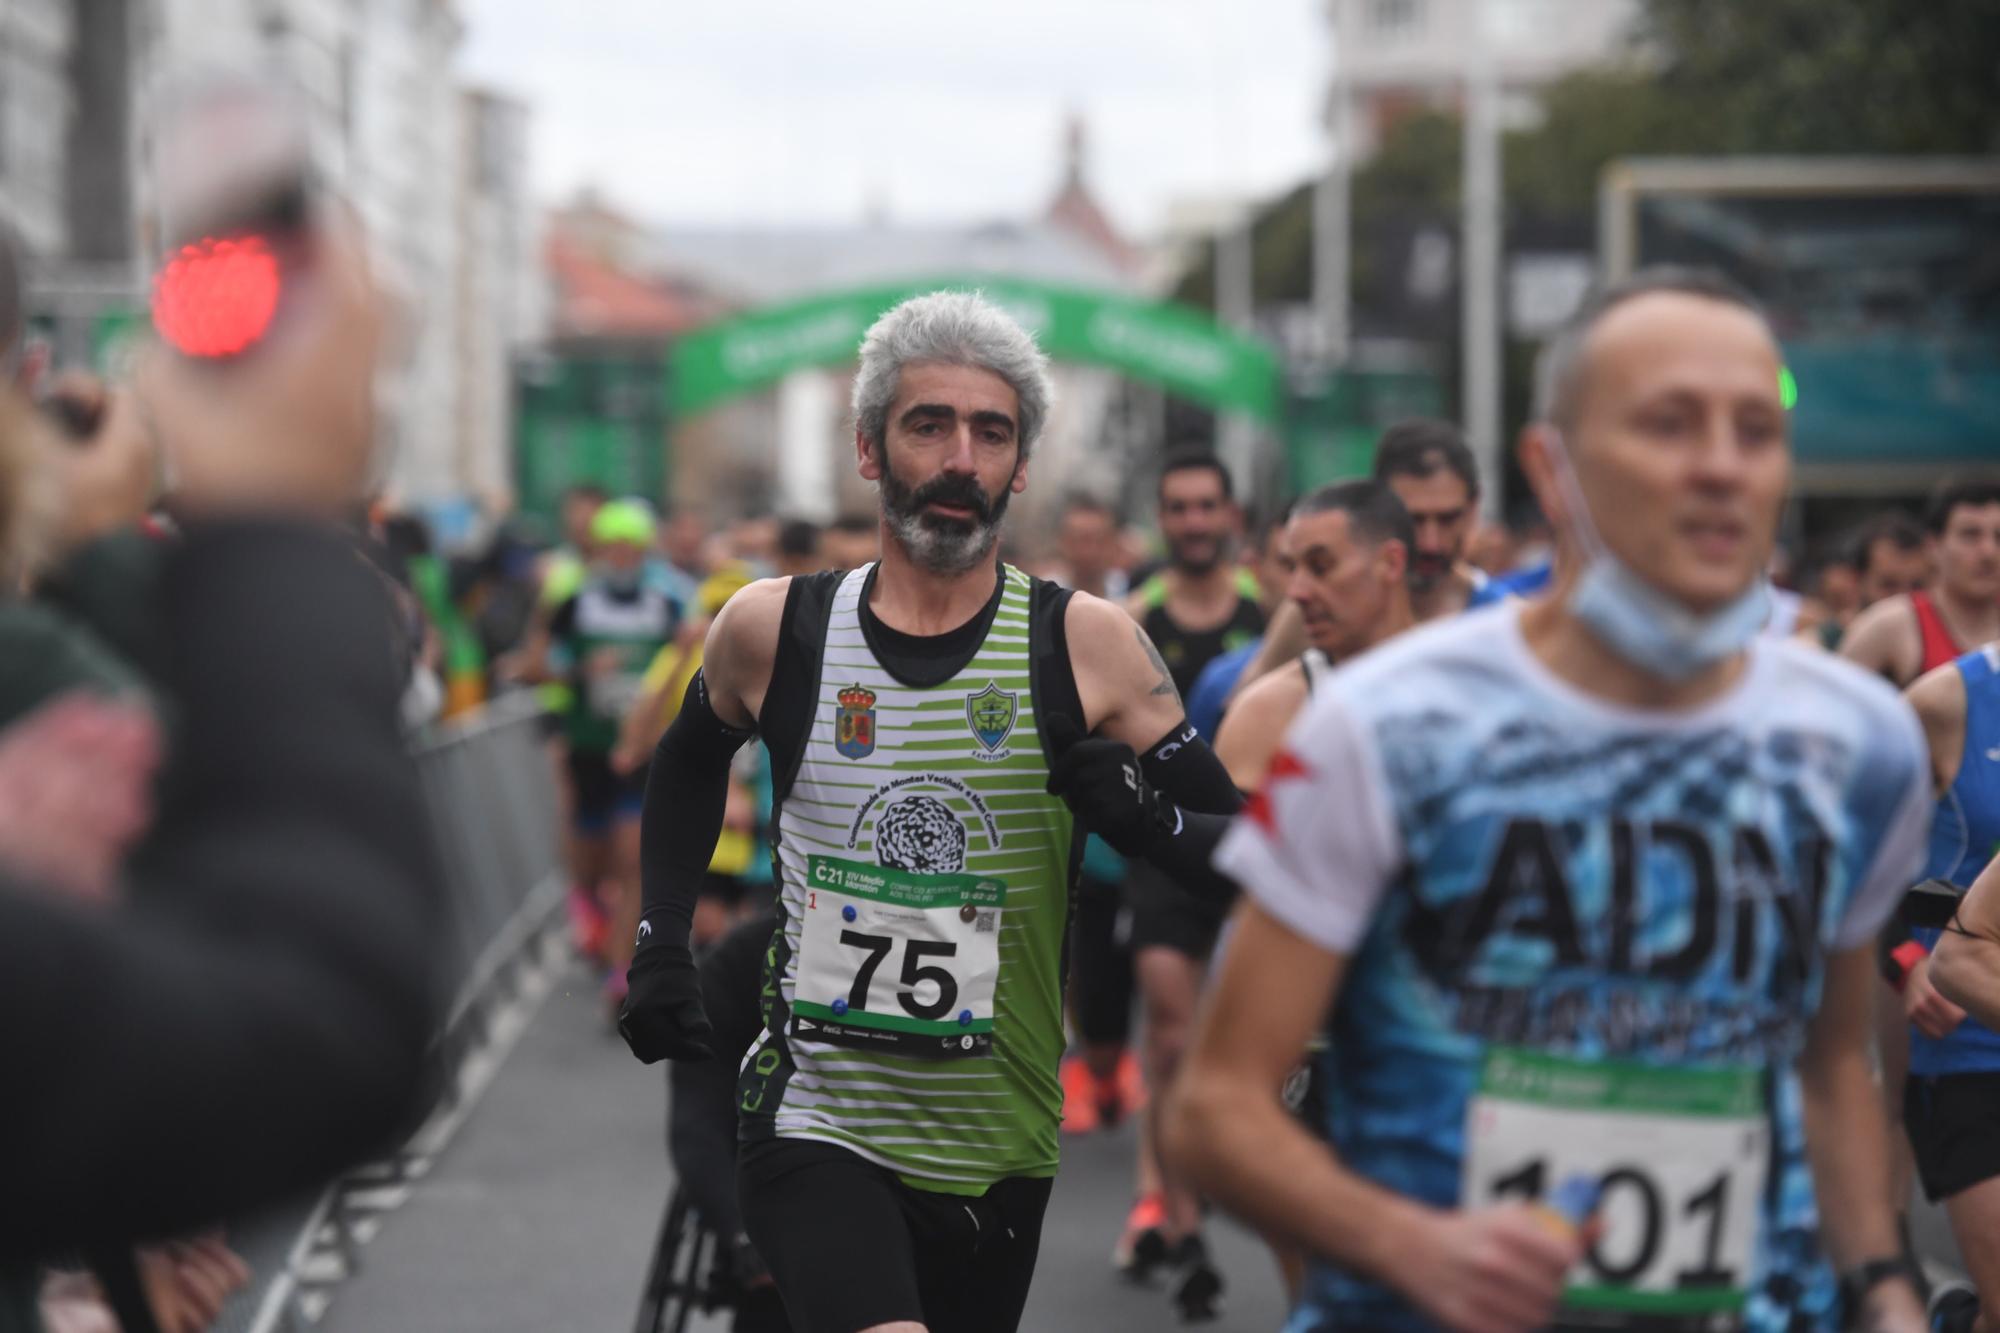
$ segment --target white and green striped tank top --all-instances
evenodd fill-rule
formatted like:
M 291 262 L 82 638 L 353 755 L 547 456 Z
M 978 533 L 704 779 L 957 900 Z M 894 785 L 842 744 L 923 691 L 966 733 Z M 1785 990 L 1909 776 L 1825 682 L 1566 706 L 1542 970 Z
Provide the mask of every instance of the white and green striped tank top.
M 1031 666 L 1031 579 L 1009 566 L 989 634 L 954 677 L 932 688 L 910 687 L 880 665 L 864 637 L 860 606 L 869 569 L 850 572 L 833 594 L 812 722 L 796 774 L 775 818 L 781 920 L 767 962 L 764 1031 L 745 1059 L 741 1111 L 768 1133 L 840 1144 L 922 1189 L 977 1194 L 1002 1177 L 1055 1173 L 1062 1099 L 1057 1069 L 1063 1047 L 1061 970 L 1070 891 L 1071 817 L 1061 801 L 1048 795 Z

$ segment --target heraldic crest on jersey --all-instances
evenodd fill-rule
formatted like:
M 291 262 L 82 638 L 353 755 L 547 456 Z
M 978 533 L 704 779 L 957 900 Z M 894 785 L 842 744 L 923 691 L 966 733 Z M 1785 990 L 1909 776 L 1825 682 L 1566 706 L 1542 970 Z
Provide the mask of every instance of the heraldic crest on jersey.
M 875 718 L 876 693 L 857 684 L 838 691 L 835 724 L 835 751 L 847 759 L 862 759 L 872 754 L 876 743 Z

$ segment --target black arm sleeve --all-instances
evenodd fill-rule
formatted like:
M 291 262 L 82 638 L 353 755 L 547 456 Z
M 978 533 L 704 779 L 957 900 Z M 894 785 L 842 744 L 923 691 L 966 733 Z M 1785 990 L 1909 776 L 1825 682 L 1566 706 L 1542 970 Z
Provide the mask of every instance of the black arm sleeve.
M 1 1259 L 197 1226 L 324 1180 L 404 1127 L 420 1102 L 424 1056 L 440 1002 L 436 965 L 446 949 L 440 886 L 415 772 L 395 724 L 398 684 L 385 645 L 390 613 L 373 577 L 339 540 L 287 524 L 235 522 L 194 528 L 164 562 L 157 606 L 167 632 L 161 684 L 182 706 L 179 748 L 161 789 L 154 836 L 133 860 L 131 903 L 109 914 L 15 884 L 0 886 L 0 1060 L 9 1090 L 0 1100 Z
M 755 733 L 725 724 L 709 705 L 704 674 L 698 669 L 690 682 L 680 710 L 656 746 L 647 781 L 641 825 L 642 920 L 651 928 L 642 935 L 641 949 L 656 942 L 686 947 L 699 887 L 711 859 L 724 817 L 733 754 Z
M 1140 756 L 1142 772 L 1149 783 L 1185 811 L 1216 815 L 1234 815 L 1246 801 L 1242 792 L 1236 787 L 1227 769 L 1192 725 L 1185 719 Z
M 1213 854 L 1245 800 L 1222 763 L 1192 725 L 1184 720 L 1139 758 L 1145 781 L 1175 807 L 1170 826 L 1164 820 L 1157 847 L 1148 849 L 1147 861 L 1185 887 L 1206 896 L 1227 900 L 1235 894 L 1235 884 L 1212 868 Z

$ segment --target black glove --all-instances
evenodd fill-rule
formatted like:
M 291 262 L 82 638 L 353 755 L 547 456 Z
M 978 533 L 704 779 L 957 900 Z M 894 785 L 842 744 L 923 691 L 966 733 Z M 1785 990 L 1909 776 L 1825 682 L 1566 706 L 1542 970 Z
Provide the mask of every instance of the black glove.
M 699 979 L 689 946 L 661 941 L 646 943 L 636 954 L 628 971 L 628 992 L 619 1012 L 618 1031 L 636 1057 L 649 1064 L 662 1060 L 703 1061 L 715 1058 L 710 1042 L 714 1031 L 703 1009 Z
M 1129 745 L 1103 737 L 1085 737 L 1075 723 L 1063 714 L 1052 714 L 1048 721 L 1049 743 L 1055 752 L 1046 786 L 1048 792 L 1063 799 L 1079 822 L 1124 856 L 1144 859 L 1164 835 L 1172 836 L 1180 822 L 1180 810 L 1146 781 L 1137 754 Z

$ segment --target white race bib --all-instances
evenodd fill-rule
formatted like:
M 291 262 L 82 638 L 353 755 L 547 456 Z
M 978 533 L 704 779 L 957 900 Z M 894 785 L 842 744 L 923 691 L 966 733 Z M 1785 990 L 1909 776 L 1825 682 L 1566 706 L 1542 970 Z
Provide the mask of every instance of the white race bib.
M 961 1058 L 991 1051 L 995 992 L 1000 966 L 998 943 L 1007 885 L 996 877 L 965 874 L 924 874 L 825 856 L 810 855 L 790 1035 L 833 1044 L 933 1058 Z
M 1604 1234 L 1570 1278 L 1556 1326 L 1562 1329 L 1728 1330 L 1739 1327 L 1756 1256 L 1770 1144 L 1760 1073 L 1750 1069 L 1682 1070 L 1619 1062 L 1577 1061 L 1496 1048 L 1487 1054 L 1479 1092 L 1468 1109 L 1461 1197 L 1464 1207 L 1543 1198 L 1566 1180 L 1579 1177 L 1597 1184 Z
M 643 675 L 634 673 L 615 673 L 589 678 L 586 682 L 587 701 L 590 711 L 597 717 L 610 720 L 622 719 L 643 692 Z

